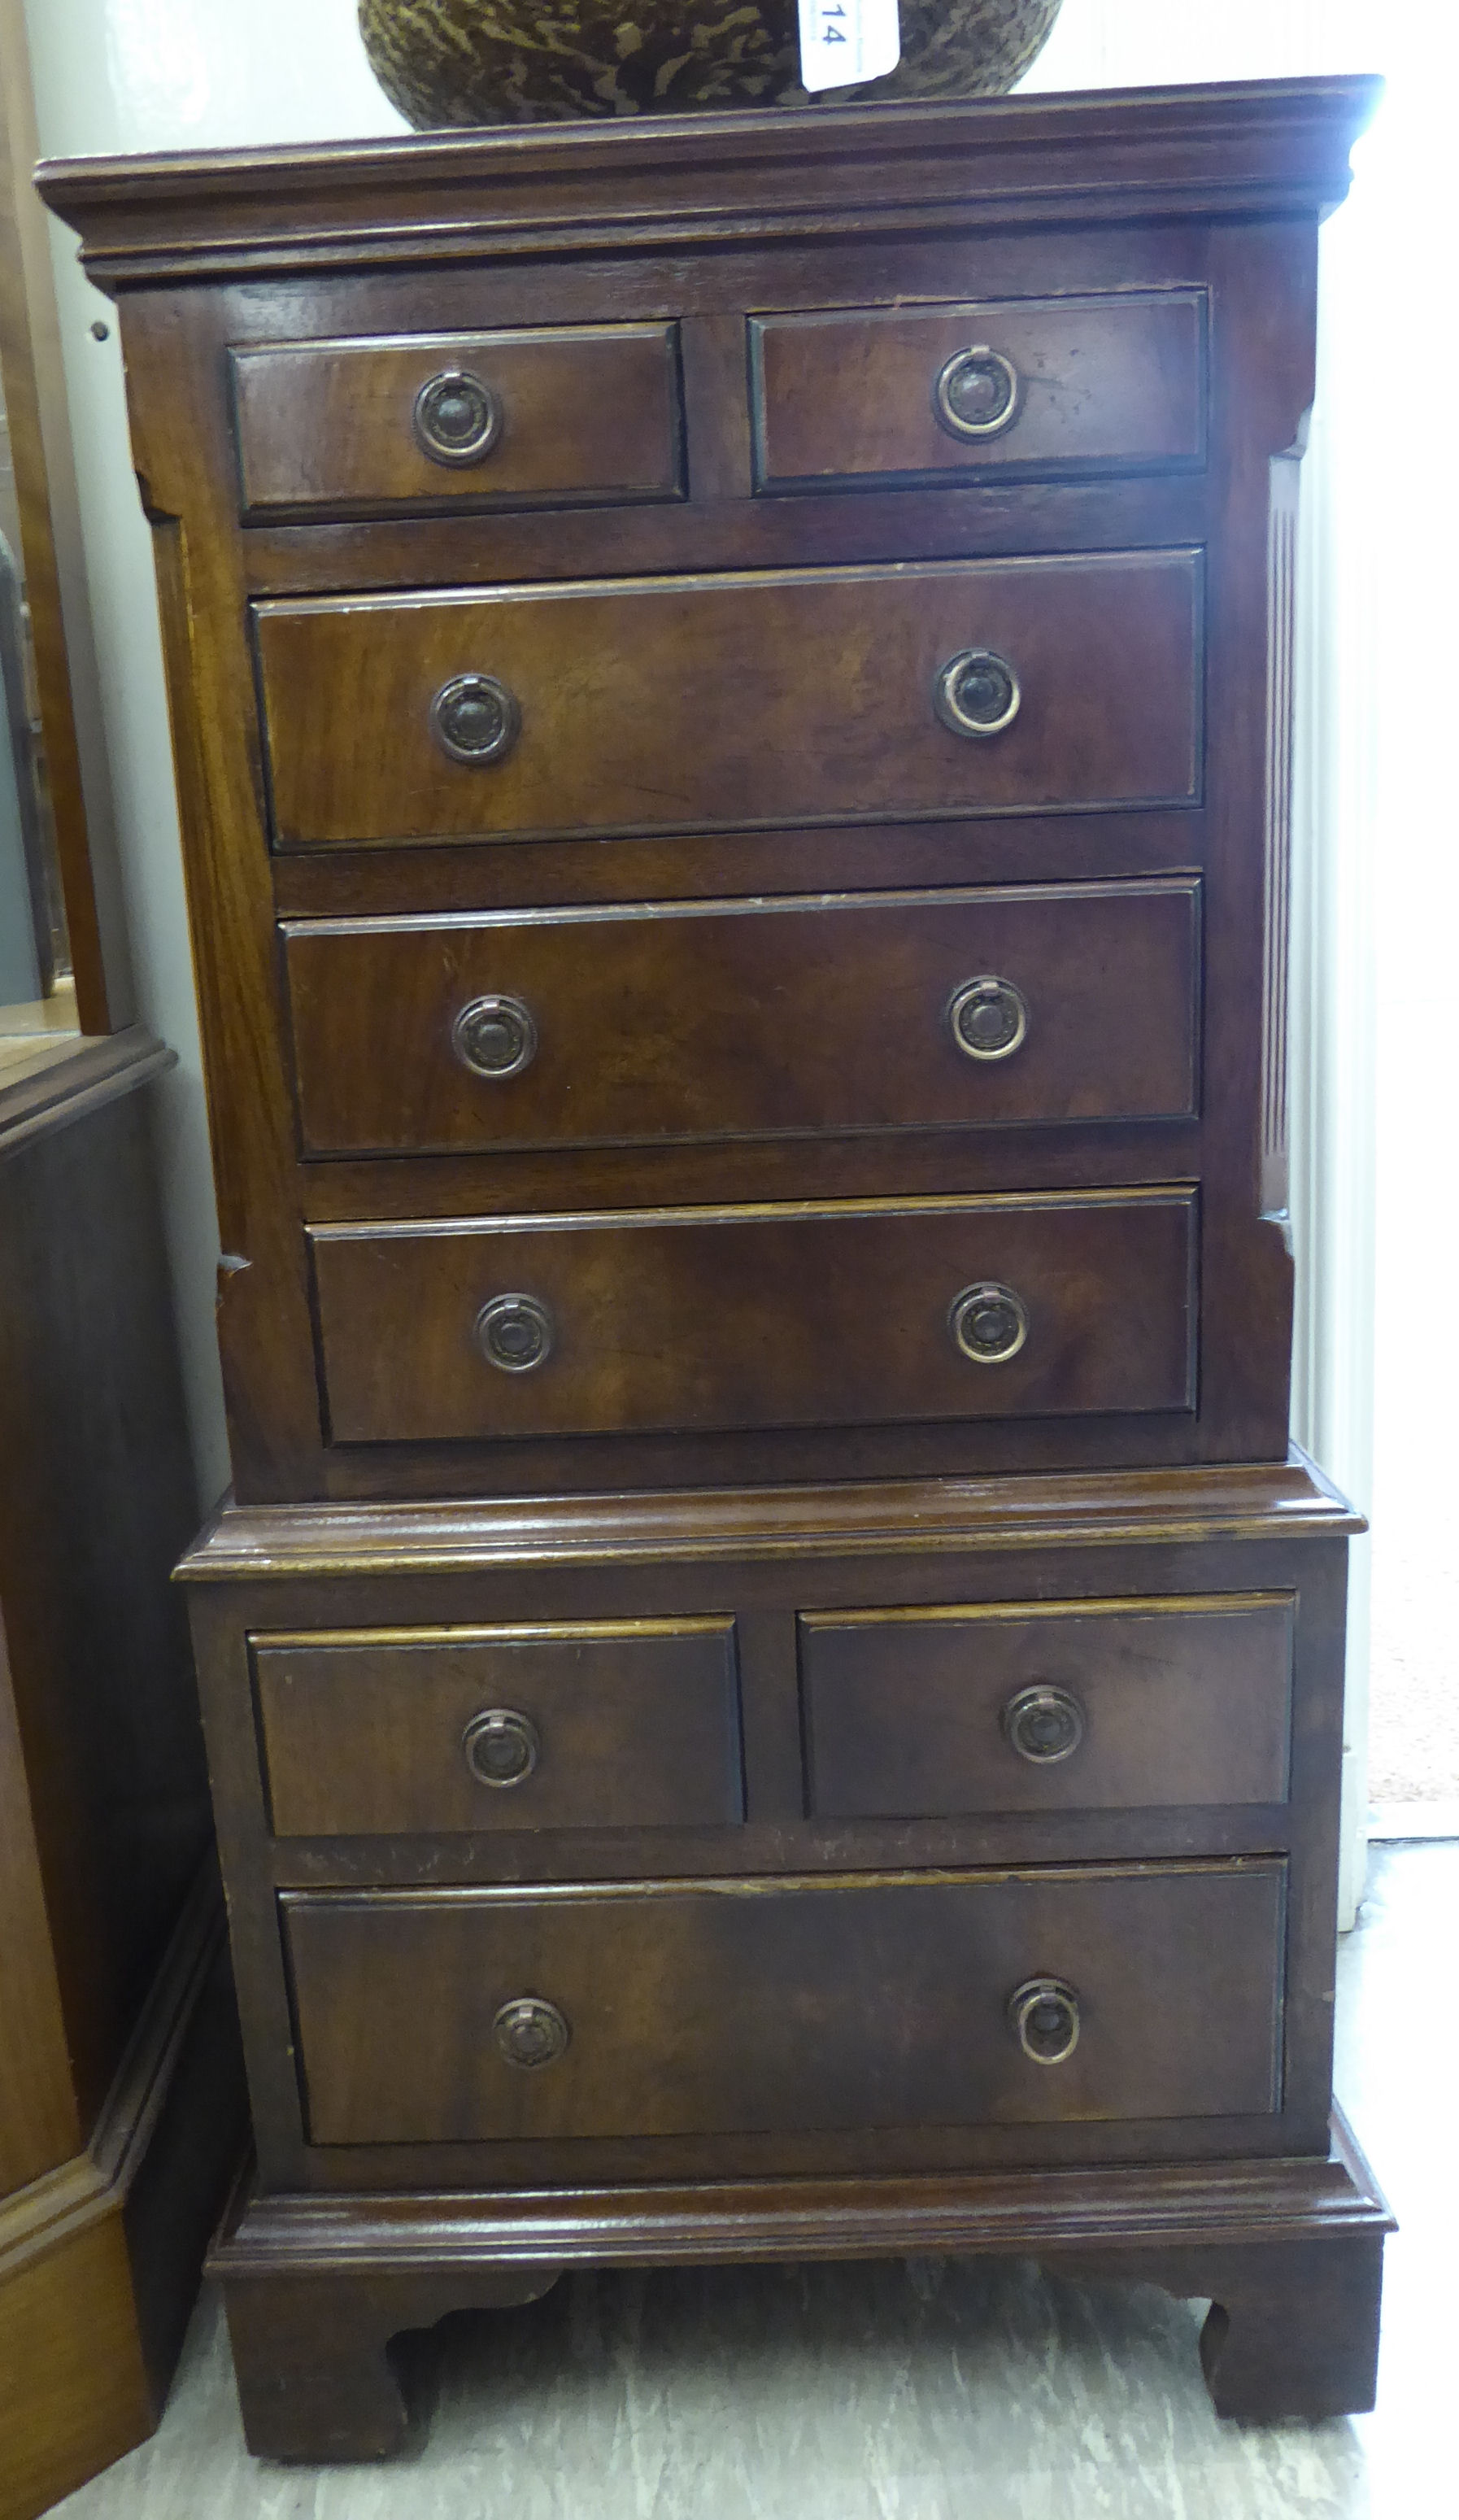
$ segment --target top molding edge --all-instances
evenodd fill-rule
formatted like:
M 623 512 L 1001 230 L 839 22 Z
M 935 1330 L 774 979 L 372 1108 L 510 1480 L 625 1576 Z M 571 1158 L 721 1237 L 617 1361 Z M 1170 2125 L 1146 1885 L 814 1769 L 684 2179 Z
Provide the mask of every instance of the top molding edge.
M 1320 216 L 1347 195 L 1350 147 L 1374 113 L 1383 81 L 1357 76 L 851 108 L 675 115 L 269 149 L 43 161 L 35 178 L 44 201 L 79 233 L 87 274 L 107 291 L 386 263 L 812 238 L 830 229 L 840 238 L 952 219 L 960 226 L 1181 217 Z
M 174 1570 L 182 1581 L 262 1582 L 365 1575 L 473 1574 L 520 1565 L 620 1564 L 630 1559 L 693 1561 L 1011 1552 L 1033 1549 L 1352 1537 L 1366 1526 L 1324 1474 L 1294 1446 L 1286 1462 L 1145 1471 L 1047 1473 L 775 1489 L 382 1504 L 224 1505 Z

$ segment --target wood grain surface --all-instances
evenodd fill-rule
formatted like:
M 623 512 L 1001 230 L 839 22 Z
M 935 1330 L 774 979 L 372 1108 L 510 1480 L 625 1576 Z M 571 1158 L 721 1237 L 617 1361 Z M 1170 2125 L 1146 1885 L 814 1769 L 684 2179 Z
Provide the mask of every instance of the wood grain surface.
M 997 889 L 623 907 L 595 917 L 581 911 L 291 925 L 285 945 L 304 1148 L 314 1155 L 951 1127 L 969 1128 L 1194 1115 L 1197 1095 L 1200 885 L 1180 878 L 1141 885 Z M 526 1012 L 536 1037 L 526 1065 L 502 1078 L 471 1072 L 452 1041 L 455 1019 L 484 995 L 503 995 Z M 1004 978 L 1025 1000 L 1028 1031 L 1007 1056 L 978 1060 L 959 1047 L 950 1012 L 959 988 L 983 975 Z
M 868 1878 L 651 1885 L 619 1893 L 563 1891 L 537 1899 L 465 1891 L 285 1899 L 309 2127 L 315 2143 L 730 2132 L 741 2130 L 1194 2115 L 1268 2111 L 1276 2102 L 1283 1867 L 1267 1864 L 983 1878 Z M 1028 2058 L 1003 2018 L 1007 1999 L 1023 1981 L 1046 1974 L 1080 1995 L 1080 2041 L 1064 2065 Z M 570 2026 L 566 2052 L 545 2067 L 515 2067 L 499 2054 L 492 2024 L 503 2004 L 525 1994 L 552 2001 Z
M 915 309 L 882 308 L 751 320 L 751 344 L 758 484 L 761 488 L 934 473 L 971 473 L 1200 462 L 1206 441 L 1205 303 L 1196 292 L 1160 295 L 968 304 Z M 1017 381 L 1012 418 L 995 436 L 961 439 L 938 424 L 934 388 L 947 361 L 973 346 L 986 346 L 1007 361 Z
M 612 500 L 674 497 L 682 487 L 682 438 L 676 327 L 605 325 L 517 332 L 455 332 L 242 348 L 231 356 L 243 504 L 246 514 L 544 502 L 579 497 Z M 417 397 L 435 376 L 463 370 L 497 398 L 501 413 L 496 440 L 478 461 L 458 468 L 430 460 L 412 426 Z
M 458 835 L 719 828 L 783 819 L 827 821 L 1198 801 L 1200 765 L 1202 592 L 1198 554 L 1175 553 L 652 581 L 260 604 L 254 613 L 277 842 L 287 848 Z M 431 738 L 431 702 L 453 680 L 471 674 L 504 683 L 520 707 L 521 735 L 505 756 L 478 766 L 451 760 Z M 988 649 L 1007 659 L 1023 691 L 1017 717 L 1000 735 L 967 741 L 939 722 L 931 698 L 937 674 L 958 652 Z M 320 702 L 324 694 L 348 695 L 343 713 Z
M 736 1822 L 744 1812 L 734 1622 L 646 1620 L 584 1626 L 259 1638 L 253 1658 L 274 1829 L 282 1836 L 499 1831 L 584 1826 L 646 1828 Z M 472 1718 L 493 1707 L 524 1717 L 539 1744 L 532 1771 L 503 1786 L 480 1782 L 464 1756 L 464 1731 Z
M 854 1208 L 694 1211 L 482 1221 L 473 1226 L 316 1229 L 311 1236 L 331 1425 L 336 1441 L 359 1442 L 581 1431 L 1182 1410 L 1191 1406 L 1195 1194 L 1173 1190 L 1075 1198 L 929 1201 Z M 1026 1342 L 1006 1363 L 982 1364 L 957 1348 L 949 1315 L 962 1292 L 985 1282 L 1010 1286 L 1028 1310 Z M 500 1370 L 482 1358 L 475 1326 L 486 1303 L 524 1294 L 551 1316 L 552 1351 L 528 1371 Z
M 808 1615 L 800 1623 L 809 1809 L 818 1816 L 916 1816 L 987 1809 L 1029 1811 L 1278 1803 L 1286 1797 L 1290 1752 L 1293 1601 L 1279 1596 L 1095 1602 Z M 1083 1735 L 1067 1755 L 1043 1766 L 1018 1755 L 1001 1719 L 1020 1691 L 1060 1690 L 1078 1707 Z

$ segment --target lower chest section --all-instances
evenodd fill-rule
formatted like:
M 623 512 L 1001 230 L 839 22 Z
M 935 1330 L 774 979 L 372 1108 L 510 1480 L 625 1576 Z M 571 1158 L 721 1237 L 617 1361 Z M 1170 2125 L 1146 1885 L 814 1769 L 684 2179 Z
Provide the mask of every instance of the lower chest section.
M 573 1561 L 560 1508 L 474 1509 L 431 1508 L 435 1569 L 314 1567 L 281 1583 L 199 1595 L 199 1639 L 267 2177 L 329 2187 L 687 2175 L 1280 2153 L 1320 2142 L 1329 2098 L 1333 1821 L 1341 1734 L 1342 1541 L 1291 1543 L 1268 1512 L 1243 1537 L 1177 1542 L 1169 1523 L 1194 1489 L 1238 1473 L 990 1483 L 975 1503 L 952 1485 L 613 1502 L 614 1547 Z M 1126 1490 L 1130 1523 L 1118 1544 L 1069 1545 L 1078 1499 L 1117 1512 Z M 1008 1549 L 969 1544 L 1001 1505 L 1049 1517 L 1046 1532 Z M 513 1513 L 516 1561 L 493 1562 L 484 1523 Z M 401 1508 L 391 1524 L 423 1540 L 427 1508 Z

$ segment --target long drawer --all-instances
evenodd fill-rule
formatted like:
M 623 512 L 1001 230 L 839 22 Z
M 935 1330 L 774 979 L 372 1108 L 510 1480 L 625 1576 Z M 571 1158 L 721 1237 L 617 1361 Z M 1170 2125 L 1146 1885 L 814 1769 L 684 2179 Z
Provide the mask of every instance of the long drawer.
M 1177 1189 L 774 1208 L 658 1211 L 313 1228 L 310 1234 L 331 1433 L 342 1442 L 446 1439 L 627 1429 L 679 1429 L 1186 1410 L 1194 1406 L 1195 1190 Z
M 741 1821 L 744 1802 L 734 1621 L 708 1617 L 535 1626 L 258 1636 L 252 1642 L 254 1684 L 274 1830 L 284 1836 L 716 1824 Z
M 928 1817 L 979 1813 L 1276 1803 L 1287 1795 L 1292 1713 L 1293 1598 L 1275 1594 L 810 1613 L 799 1624 L 809 1810 L 816 1817 Z
M 1276 1859 L 995 1875 L 834 1876 L 540 1889 L 290 1895 L 283 1903 L 310 2137 L 321 2144 L 1178 2118 L 1269 2113 L 1278 2105 L 1285 1867 Z
M 286 848 L 411 838 L 667 830 L 1192 803 L 1200 779 L 1200 554 L 1176 550 L 1089 557 L 937 563 L 261 602 L 254 610 L 276 842 Z
M 518 1147 L 1181 1116 L 1195 1109 L 1201 886 L 1193 878 L 1157 881 L 534 912 L 300 922 L 286 927 L 286 955 L 304 1149 L 313 1154 Z

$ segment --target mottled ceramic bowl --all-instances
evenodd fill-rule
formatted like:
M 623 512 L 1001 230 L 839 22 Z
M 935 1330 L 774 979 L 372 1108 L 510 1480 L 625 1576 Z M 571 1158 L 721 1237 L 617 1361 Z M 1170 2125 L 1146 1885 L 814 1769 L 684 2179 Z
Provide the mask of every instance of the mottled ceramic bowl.
M 360 0 L 360 22 L 368 57 L 387 97 L 417 129 L 811 102 L 799 83 L 796 0 Z M 901 0 L 902 60 L 892 75 L 854 89 L 827 91 L 823 102 L 963 97 L 1006 92 L 1039 54 L 1062 0 Z

